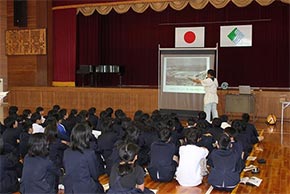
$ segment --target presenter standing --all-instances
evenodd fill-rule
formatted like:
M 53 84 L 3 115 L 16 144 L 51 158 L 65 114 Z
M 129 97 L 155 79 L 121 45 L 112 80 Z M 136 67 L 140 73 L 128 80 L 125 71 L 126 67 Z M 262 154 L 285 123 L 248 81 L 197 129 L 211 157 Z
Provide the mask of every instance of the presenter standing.
M 202 80 L 196 79 L 191 79 L 193 82 L 201 84 L 205 88 L 204 105 L 204 112 L 206 112 L 206 120 L 210 122 L 211 115 L 212 113 L 212 118 L 214 118 L 218 117 L 217 107 L 218 101 L 217 89 L 218 87 L 218 82 L 215 76 L 215 72 L 212 68 L 207 71 L 207 75 L 206 79 Z

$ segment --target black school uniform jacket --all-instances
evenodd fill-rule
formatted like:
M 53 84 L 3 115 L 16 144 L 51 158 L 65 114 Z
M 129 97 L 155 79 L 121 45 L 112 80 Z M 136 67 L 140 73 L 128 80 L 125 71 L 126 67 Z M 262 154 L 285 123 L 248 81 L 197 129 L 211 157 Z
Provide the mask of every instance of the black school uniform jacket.
M 238 184 L 240 180 L 240 171 L 241 171 L 240 167 L 241 153 L 239 153 L 234 149 L 223 150 L 221 149 L 216 149 L 211 152 L 211 153 L 208 158 L 208 163 L 211 167 L 211 169 L 208 177 L 208 181 L 212 186 L 223 188 L 232 187 Z
M 28 155 L 26 155 L 24 159 L 24 164 L 22 176 L 21 180 L 20 189 L 21 193 L 52 193 L 56 193 L 55 188 L 55 178 L 60 175 L 60 170 L 56 168 L 56 167 L 53 163 L 48 157 L 44 157 L 38 156 L 32 157 Z

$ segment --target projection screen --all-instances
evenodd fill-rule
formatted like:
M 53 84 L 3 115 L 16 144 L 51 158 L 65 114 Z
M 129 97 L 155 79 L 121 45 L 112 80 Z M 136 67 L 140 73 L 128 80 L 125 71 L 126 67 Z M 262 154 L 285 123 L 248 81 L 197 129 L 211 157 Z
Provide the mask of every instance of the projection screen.
M 163 109 L 178 110 L 185 110 L 198 111 L 203 110 L 203 106 L 204 88 L 199 84 L 193 83 L 189 78 L 194 78 L 203 79 L 206 77 L 206 73 L 208 69 L 215 69 L 217 74 L 218 67 L 217 60 L 217 47 L 215 48 L 159 48 L 159 72 L 158 78 L 159 84 L 158 106 L 159 110 Z

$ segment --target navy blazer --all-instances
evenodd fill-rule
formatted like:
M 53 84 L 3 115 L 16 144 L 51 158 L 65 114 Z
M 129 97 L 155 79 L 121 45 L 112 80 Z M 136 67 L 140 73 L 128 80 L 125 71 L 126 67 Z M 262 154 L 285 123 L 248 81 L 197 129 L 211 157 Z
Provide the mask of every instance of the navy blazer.
M 218 149 L 214 149 L 211 153 L 208 158 L 208 163 L 211 167 L 211 169 L 208 178 L 208 183 L 209 183 L 215 187 L 224 188 L 230 187 L 232 188 L 238 184 L 240 180 L 240 174 L 241 168 L 240 164 L 241 158 L 241 153 L 237 151 L 239 150 L 233 149 L 226 150 Z
M 22 176 L 20 185 L 20 189 L 21 193 L 56 193 L 55 188 L 55 177 L 60 175 L 60 170 L 56 168 L 56 167 L 51 160 L 50 161 L 48 157 L 42 157 L 38 156 L 32 157 L 28 155 L 26 155 L 24 159 L 24 164 Z
M 64 150 L 68 148 L 69 147 L 65 144 L 61 143 L 61 140 L 57 138 L 54 142 L 49 143 L 49 157 L 52 162 L 59 168 L 63 168 L 63 156 Z
M 16 167 L 16 161 L 10 159 L 5 155 L 0 155 L 0 193 L 10 193 L 15 192 L 19 190 L 19 183 L 17 178 Z
M 94 151 L 90 149 L 86 149 L 82 152 L 69 148 L 65 150 L 64 155 L 63 162 L 65 170 L 64 183 L 65 189 L 65 193 L 87 193 L 85 194 L 93 193 L 104 193 L 103 187 L 98 180 L 100 173 L 98 169 L 98 164 L 96 156 Z

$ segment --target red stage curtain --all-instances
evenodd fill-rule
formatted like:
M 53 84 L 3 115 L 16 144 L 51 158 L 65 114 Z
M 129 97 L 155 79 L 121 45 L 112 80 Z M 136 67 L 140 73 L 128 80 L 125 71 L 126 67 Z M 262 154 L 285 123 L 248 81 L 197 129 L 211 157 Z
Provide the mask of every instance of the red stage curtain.
M 54 56 L 53 60 L 54 64 L 54 75 L 53 86 L 74 86 L 75 84 L 76 55 L 76 9 L 66 9 L 64 10 L 54 10 L 53 13 L 53 44 L 53 48 Z
M 125 66 L 125 72 L 123 78 L 123 85 L 158 85 L 158 43 L 163 48 L 174 48 L 174 33 L 175 27 L 201 26 L 205 26 L 206 30 L 205 36 L 205 47 L 215 47 L 219 41 L 220 26 L 231 25 L 253 25 L 253 47 L 243 47 L 229 48 L 225 47 L 219 48 L 219 82 L 227 81 L 232 86 L 236 86 L 245 84 L 257 87 L 289 87 L 289 5 L 277 1 L 268 6 L 263 7 L 255 2 L 244 8 L 240 8 L 231 3 L 221 9 L 217 9 L 209 4 L 202 10 L 195 10 L 188 6 L 180 12 L 169 8 L 162 12 L 156 12 L 150 9 L 141 14 L 136 13 L 130 9 L 126 14 L 118 14 L 113 10 L 107 15 L 98 15 L 97 22 L 100 29 L 98 33 L 99 38 L 98 49 L 94 52 L 99 54 L 99 60 L 101 64 L 113 64 Z M 79 28 L 82 22 L 88 19 L 80 14 L 78 28 L 80 30 L 85 30 L 89 31 L 89 27 L 82 26 L 82 29 Z M 101 80 L 107 84 L 111 78 Z M 97 18 L 86 16 L 94 20 Z M 111 85 L 116 85 L 118 80 Z

